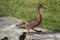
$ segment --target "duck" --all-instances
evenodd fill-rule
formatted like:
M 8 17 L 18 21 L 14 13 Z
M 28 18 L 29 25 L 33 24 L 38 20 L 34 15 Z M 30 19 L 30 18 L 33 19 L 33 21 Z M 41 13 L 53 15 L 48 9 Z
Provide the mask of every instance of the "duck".
M 41 25 L 42 20 L 42 16 L 40 10 L 41 8 L 45 8 L 42 4 L 38 3 L 36 7 L 36 17 L 26 21 L 20 24 L 18 24 L 15 26 L 19 29 L 22 28 L 26 28 L 28 32 L 28 35 L 30 33 L 29 30 L 31 29 L 37 32 L 42 32 L 42 30 L 37 30 L 33 28 L 36 28 L 40 23 Z

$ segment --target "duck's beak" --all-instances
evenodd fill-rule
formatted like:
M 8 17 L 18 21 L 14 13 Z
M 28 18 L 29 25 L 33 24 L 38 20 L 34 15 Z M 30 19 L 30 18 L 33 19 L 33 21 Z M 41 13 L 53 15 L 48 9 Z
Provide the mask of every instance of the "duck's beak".
M 46 9 L 46 6 L 43 6 L 44 9 Z

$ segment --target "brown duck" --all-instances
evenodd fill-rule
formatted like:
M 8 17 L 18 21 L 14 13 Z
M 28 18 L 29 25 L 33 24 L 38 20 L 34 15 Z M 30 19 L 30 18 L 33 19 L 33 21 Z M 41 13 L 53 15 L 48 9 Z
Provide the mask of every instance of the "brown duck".
M 39 10 L 39 9 L 44 8 L 45 8 L 42 4 L 38 4 L 36 8 L 36 16 L 37 14 L 36 18 L 34 18 L 24 22 L 21 24 L 16 25 L 16 27 L 20 28 L 19 29 L 23 27 L 24 27 L 28 30 L 28 34 L 29 34 L 29 30 L 32 29 L 35 31 L 39 32 L 43 32 L 40 30 L 39 31 L 33 28 L 38 27 L 36 26 L 40 24 L 42 20 L 42 16 Z

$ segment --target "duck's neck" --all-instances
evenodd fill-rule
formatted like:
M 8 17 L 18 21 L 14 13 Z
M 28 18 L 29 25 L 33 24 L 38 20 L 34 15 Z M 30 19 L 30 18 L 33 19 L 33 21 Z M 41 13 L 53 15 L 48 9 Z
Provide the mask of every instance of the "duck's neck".
M 41 14 L 39 10 L 40 10 L 40 8 L 36 8 L 36 14 L 38 19 L 41 19 L 42 18 Z

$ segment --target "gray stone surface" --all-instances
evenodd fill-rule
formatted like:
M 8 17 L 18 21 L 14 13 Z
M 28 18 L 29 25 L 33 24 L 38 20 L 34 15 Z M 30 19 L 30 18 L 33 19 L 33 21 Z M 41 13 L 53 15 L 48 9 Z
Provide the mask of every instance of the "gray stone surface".
M 23 32 L 27 32 L 27 30 L 25 29 L 18 29 L 16 28 L 16 24 L 21 23 L 23 22 L 19 20 L 20 19 L 9 17 L 1 17 L 0 20 L 0 40 L 6 36 L 6 38 L 7 36 L 9 40 L 19 40 L 19 36 L 23 34 Z M 34 35 L 26 35 L 26 39 L 24 40 L 60 40 L 60 32 L 55 32 L 50 30 L 40 29 L 42 28 L 36 28 L 36 29 L 44 31 L 42 32 L 36 32 L 32 30 L 29 31 Z
M 36 34 L 27 36 L 25 40 L 28 40 L 26 39 L 31 40 L 60 40 L 60 33 L 55 33 L 49 34 L 45 34 L 41 33 L 43 34 Z
M 18 40 L 18 37 L 23 33 L 21 32 L 22 33 L 18 32 L 19 31 L 16 27 L 16 24 L 21 23 L 23 22 L 17 19 L 18 18 L 8 17 L 1 17 L 0 20 L 0 40 L 5 37 L 8 37 L 9 39 L 10 40 Z
M 21 21 L 16 18 L 13 17 L 2 17 L 0 18 L 0 28 L 6 27 L 5 26 L 10 26 L 10 25 L 13 25 L 18 23 L 21 23 Z M 2 26 L 3 26 L 3 27 Z

